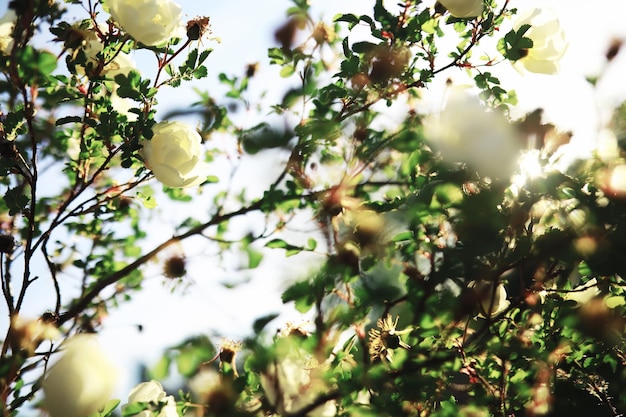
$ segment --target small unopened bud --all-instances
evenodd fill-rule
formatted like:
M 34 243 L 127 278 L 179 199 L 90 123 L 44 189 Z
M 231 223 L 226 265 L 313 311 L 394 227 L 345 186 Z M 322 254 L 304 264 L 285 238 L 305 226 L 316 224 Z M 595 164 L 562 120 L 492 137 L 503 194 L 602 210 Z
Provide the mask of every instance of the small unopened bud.
M 605 54 L 607 61 L 612 61 L 619 52 L 623 43 L 623 40 L 619 39 L 613 39 L 610 44 Z

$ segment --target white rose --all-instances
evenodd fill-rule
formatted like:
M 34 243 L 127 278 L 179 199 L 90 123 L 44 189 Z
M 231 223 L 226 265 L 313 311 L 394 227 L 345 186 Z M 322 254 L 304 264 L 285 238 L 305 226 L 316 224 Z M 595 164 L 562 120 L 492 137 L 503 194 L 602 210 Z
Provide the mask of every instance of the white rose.
M 202 155 L 201 138 L 197 131 L 187 124 L 180 122 L 160 122 L 153 127 L 153 138 L 141 142 L 143 148 L 139 151 L 145 162 L 146 167 L 150 169 L 158 180 L 167 186 L 175 188 L 196 186 L 205 181 L 209 171 L 209 166 L 200 159 Z
M 512 28 L 517 31 L 524 25 L 530 25 L 530 27 L 523 36 L 533 41 L 533 46 L 527 50 L 527 54 L 515 62 L 514 65 L 519 71 L 523 66 L 529 72 L 545 74 L 555 74 L 560 70 L 559 61 L 566 52 L 568 44 L 566 40 L 564 32 L 556 15 L 551 11 L 534 8 L 527 11 L 519 15 Z
M 294 413 L 311 404 L 328 388 L 321 374 L 321 369 L 309 355 L 300 350 L 296 349 L 268 366 L 267 371 L 261 374 L 261 385 L 269 402 L 274 405 L 279 414 L 285 414 Z M 336 401 L 328 401 L 306 414 L 309 417 L 330 417 L 336 415 L 337 410 Z
M 101 91 L 100 96 L 108 95 L 111 101 L 111 105 L 117 112 L 126 116 L 129 121 L 133 121 L 137 120 L 137 114 L 128 111 L 132 108 L 137 107 L 136 103 L 133 99 L 120 97 L 117 93 L 117 85 L 112 82 L 116 75 L 122 74 L 127 76 L 131 71 L 136 70 L 136 66 L 130 55 L 124 52 L 120 52 L 115 55 L 113 59 L 108 59 L 103 67 L 99 72 L 99 75 L 105 77 L 109 82 Z M 85 30 L 81 30 L 85 37 L 80 48 L 85 54 L 87 58 L 87 62 L 93 66 L 92 70 L 98 66 L 100 58 L 97 56 L 104 50 L 104 44 L 97 35 L 93 27 Z M 76 70 L 78 74 L 84 76 L 86 72 L 82 65 L 77 65 Z M 99 28 L 105 34 L 108 28 L 101 24 Z
M 112 60 L 108 60 L 101 70 L 99 74 L 113 80 L 116 74 L 123 74 L 127 75 L 130 71 L 136 69 L 136 65 L 128 53 L 118 52 Z M 99 64 L 98 54 L 102 52 L 104 48 L 104 44 L 98 36 L 94 27 L 80 30 L 84 37 L 84 39 L 80 47 L 85 54 L 89 63 L 95 67 Z M 81 75 L 85 75 L 85 68 L 81 66 L 76 66 L 77 72 Z M 99 25 L 99 30 L 104 33 L 108 32 L 106 25 Z
M 173 37 L 180 36 L 182 33 L 181 6 L 170 0 L 135 0 L 131 1 L 123 0 L 106 0 L 106 4 L 113 19 L 121 28 L 136 40 L 146 45 L 153 46 L 163 43 Z
M 595 277 L 584 284 L 577 286 L 571 291 L 563 294 L 563 299 L 575 301 L 579 305 L 585 304 L 589 302 L 596 297 L 601 294 L 601 292 L 597 285 L 598 283 Z
M 45 397 L 44 406 L 48 411 L 51 417 L 86 417 L 104 406 L 112 394 L 118 378 L 118 372 L 113 364 L 99 347 L 95 336 L 86 334 L 79 334 L 68 339 L 63 346 L 63 356 L 50 368 L 42 384 Z
M 123 406 L 123 410 L 127 408 L 129 404 L 140 402 L 152 404 L 147 409 L 133 415 L 137 417 L 153 417 L 152 409 L 156 410 L 160 410 L 156 417 L 179 417 L 176 408 L 176 403 L 173 396 L 167 396 L 161 384 L 157 380 L 152 380 L 148 382 L 143 382 L 134 387 L 131 391 L 128 398 L 128 403 Z
M 0 17 L 0 53 L 5 55 L 9 55 L 13 47 L 14 40 L 12 34 L 14 29 L 17 16 L 14 10 L 9 9 L 1 19 Z
M 463 162 L 482 176 L 504 179 L 508 179 L 516 168 L 521 142 L 503 114 L 496 111 L 491 111 L 481 104 L 478 98 L 470 95 L 462 90 L 453 89 L 444 109 L 439 114 L 424 120 L 424 134 L 434 149 L 439 151 L 444 161 L 455 163 Z
M 482 316 L 493 317 L 498 315 L 503 312 L 509 307 L 510 303 L 507 299 L 507 293 L 504 285 L 500 284 L 495 288 L 495 295 L 494 292 L 493 283 L 486 281 L 470 281 L 468 284 L 468 288 L 473 288 L 479 298 L 480 315 Z
M 481 15 L 483 11 L 483 0 L 439 0 L 439 3 L 443 5 L 450 13 L 453 16 L 457 18 L 469 18 L 476 17 Z

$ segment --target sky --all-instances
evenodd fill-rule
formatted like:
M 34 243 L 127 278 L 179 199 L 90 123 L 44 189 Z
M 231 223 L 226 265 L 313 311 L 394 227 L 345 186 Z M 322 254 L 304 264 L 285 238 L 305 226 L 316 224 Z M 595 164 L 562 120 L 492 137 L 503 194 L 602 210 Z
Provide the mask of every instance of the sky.
M 270 325 L 275 327 L 289 320 L 297 321 L 302 317 L 289 306 L 284 307 L 280 301 L 280 292 L 287 280 L 301 278 L 316 261 L 310 258 L 296 264 L 283 262 L 284 256 L 280 250 L 274 253 L 256 270 L 233 273 L 217 266 L 218 254 L 194 251 L 193 244 L 184 249 L 190 258 L 189 285 L 175 287 L 161 276 L 158 263 L 150 265 L 144 292 L 134 295 L 132 301 L 123 305 L 106 319 L 100 339 L 103 348 L 108 351 L 123 371 L 117 396 L 124 398 L 138 377 L 136 364 L 140 363 L 153 364 L 165 348 L 182 340 L 187 335 L 214 330 L 210 335 L 217 344 L 220 336 L 235 338 L 251 333 L 252 319 L 267 313 L 283 311 L 283 315 Z M 566 130 L 572 130 L 579 152 L 583 154 L 593 147 L 598 129 L 606 119 L 607 109 L 626 98 L 626 84 L 622 80 L 626 63 L 626 53 L 619 54 L 595 90 L 584 78 L 604 71 L 604 53 L 612 38 L 626 39 L 626 26 L 623 21 L 626 4 L 621 0 L 597 0 L 592 3 L 581 0 L 511 0 L 511 4 L 520 8 L 535 5 L 552 8 L 560 18 L 569 40 L 568 52 L 561 61 L 562 69 L 558 76 L 522 75 L 504 63 L 497 68 L 504 87 L 517 89 L 520 114 L 542 106 L 547 120 Z M 275 74 L 280 68 L 269 66 L 266 48 L 274 46 L 273 31 L 285 21 L 285 11 L 290 3 L 283 0 L 241 0 L 236 2 L 179 0 L 187 20 L 199 16 L 210 16 L 213 35 L 222 41 L 204 41 L 203 45 L 215 49 L 206 62 L 210 76 L 194 84 L 197 88 L 218 92 L 223 88 L 216 81 L 218 73 L 242 75 L 247 64 L 259 62 L 259 73 L 251 82 L 252 94 L 272 87 L 271 83 L 281 79 Z M 342 12 L 370 13 L 374 0 L 311 0 L 313 17 L 330 21 L 335 14 Z M 190 86 L 162 94 L 160 112 L 186 105 L 195 98 Z M 237 180 L 261 189 L 270 176 L 259 178 L 244 171 Z M 250 160 L 256 172 L 271 172 L 277 161 L 260 158 Z M 161 207 L 154 215 L 157 223 L 169 224 L 174 214 Z M 434 88 L 426 93 L 425 99 L 437 104 L 441 100 L 442 89 Z M 173 228 L 164 227 L 156 232 L 155 243 L 172 236 Z M 466 82 L 461 72 L 447 75 L 461 83 Z M 227 290 L 223 282 L 240 282 L 236 290 Z M 6 9 L 7 0 L 0 0 L 0 14 Z M 238 259 L 226 259 L 231 266 L 237 265 Z M 139 62 L 140 66 L 149 67 L 150 62 Z M 249 125 L 257 124 L 258 120 L 250 119 Z M 143 331 L 138 331 L 137 324 L 143 325 Z M 249 220 L 253 224 L 260 219 Z

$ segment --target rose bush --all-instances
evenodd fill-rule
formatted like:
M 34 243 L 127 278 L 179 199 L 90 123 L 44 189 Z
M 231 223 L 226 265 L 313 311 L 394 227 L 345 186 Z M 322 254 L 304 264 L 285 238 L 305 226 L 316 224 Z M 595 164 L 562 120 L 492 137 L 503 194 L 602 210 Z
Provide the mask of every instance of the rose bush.
M 482 14 L 484 6 L 483 5 L 483 0 L 439 0 L 439 3 L 443 5 L 449 12 L 453 16 L 459 18 L 470 18 L 479 16 Z
M 167 186 L 172 187 L 189 187 L 198 185 L 206 179 L 210 167 L 200 159 L 202 151 L 200 135 L 187 124 L 179 122 L 161 122 L 153 127 L 153 137 L 149 140 L 143 140 L 141 143 L 143 147 L 140 152 L 148 168 L 153 172 L 157 179 Z
M 130 2 L 119 0 L 107 0 L 106 4 L 113 19 L 121 28 L 136 40 L 147 45 L 152 46 L 160 44 L 180 34 L 182 29 L 181 20 L 182 11 L 178 4 L 170 0 L 137 0 Z
M 64 343 L 63 356 L 50 368 L 42 385 L 45 397 L 44 406 L 52 417 L 85 417 L 103 407 L 109 399 L 116 385 L 118 377 L 118 372 L 111 361 L 100 348 L 94 335 L 80 334 L 72 337 Z
M 530 72 L 545 74 L 556 74 L 560 69 L 559 61 L 565 53 L 567 49 L 568 44 L 565 37 L 565 33 L 561 26 L 558 18 L 551 11 L 535 8 L 526 11 L 519 15 L 513 26 L 514 30 L 518 31 L 527 25 L 530 25 L 523 36 L 532 40 L 532 47 L 526 49 L 522 57 L 514 62 L 514 65 L 518 70 L 522 68 Z

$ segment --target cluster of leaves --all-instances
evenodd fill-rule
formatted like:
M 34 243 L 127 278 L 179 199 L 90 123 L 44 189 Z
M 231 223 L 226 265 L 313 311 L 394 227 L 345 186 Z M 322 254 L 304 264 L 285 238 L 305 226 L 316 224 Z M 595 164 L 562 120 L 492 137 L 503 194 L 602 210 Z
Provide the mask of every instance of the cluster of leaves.
M 1 213 L 2 288 L 10 316 L 19 315 L 31 284 L 39 279 L 51 282 L 53 298 L 41 301 L 49 317 L 66 335 L 101 329 L 103 315 L 142 287 L 142 265 L 171 245 L 197 235 L 211 236 L 222 251 L 245 251 L 251 269 L 261 265 L 263 250 L 283 250 L 295 263 L 302 252 L 319 254 L 319 270 L 285 290 L 282 301 L 311 316 L 311 328 L 296 326 L 273 336 L 268 329 L 276 315 L 259 318 L 238 359 L 224 346 L 217 351 L 206 337 L 191 338 L 169 350 L 151 372 L 159 380 L 168 377 L 172 363 L 186 380 L 219 362 L 221 385 L 206 395 L 183 399 L 205 415 L 323 415 L 330 406 L 335 414 L 360 416 L 559 415 L 569 412 L 614 416 L 626 411 L 624 330 L 626 309 L 625 295 L 626 201 L 602 188 L 598 174 L 609 168 L 600 158 L 582 162 L 563 172 L 548 169 L 557 150 L 547 141 L 554 129 L 531 116 L 515 123 L 520 132 L 536 141 L 544 173 L 516 187 L 507 180 L 484 178 L 465 165 L 447 165 L 429 146 L 416 105 L 421 91 L 447 71 L 469 72 L 487 104 L 502 108 L 515 104 L 515 95 L 503 88 L 491 67 L 495 59 L 475 60 L 472 54 L 483 37 L 495 36 L 511 10 L 490 0 L 478 19 L 457 19 L 417 1 L 407 1 L 392 10 L 377 0 L 371 15 L 343 14 L 329 24 L 313 20 L 307 0 L 295 0 L 275 38 L 281 45 L 268 53 L 283 78 L 297 81 L 271 109 L 290 126 L 282 131 L 265 124 L 238 127 L 230 109 L 233 100 L 250 109 L 249 86 L 256 72 L 251 65 L 243 77 L 217 75 L 229 91 L 223 100 L 201 91 L 199 102 L 188 112 L 200 115 L 204 139 L 217 132 L 237 138 L 239 153 L 274 152 L 285 161 L 280 173 L 258 197 L 231 196 L 226 182 L 217 182 L 209 217 L 182 220 L 175 236 L 145 251 L 147 212 L 157 192 L 146 182 L 150 177 L 137 154 L 140 138 L 151 138 L 159 89 L 206 76 L 209 50 L 192 49 L 177 68 L 173 61 L 192 41 L 151 48 L 159 63 L 154 81 L 134 71 L 114 78 L 118 95 L 137 103 L 127 114 L 118 113 L 107 95 L 99 94 L 110 82 L 97 74 L 114 55 L 138 46 L 111 24 L 102 39 L 104 46 L 94 67 L 75 41 L 82 32 L 64 22 L 57 3 L 33 2 L 21 13 L 11 56 L 0 57 L 2 106 L 0 181 L 5 190 Z M 38 390 L 37 376 L 24 392 L 26 370 L 40 370 L 55 348 L 34 356 L 21 349 L 11 326 L 0 359 L 0 390 L 7 415 L 15 412 Z M 471 281 L 490 283 L 492 305 L 499 283 L 507 288 L 509 306 L 496 314 L 480 313 L 484 295 L 472 288 Z M 30 46 L 35 30 L 48 27 L 63 45 L 67 69 L 59 70 L 57 55 Z M 232 237 L 230 220 L 256 211 L 266 217 L 266 227 L 259 234 Z M 320 232 L 299 241 L 280 232 L 299 213 L 311 213 Z M 525 26 L 504 36 L 498 47 L 509 60 L 529 45 Z M 583 306 L 567 298 L 578 284 L 595 284 L 599 293 Z M 180 205 L 194 200 L 188 193 L 165 188 L 165 195 Z M 98 10 L 88 1 L 89 16 L 78 28 L 96 27 Z M 317 172 L 340 170 L 335 183 L 322 183 Z M 51 186 L 43 174 L 43 166 L 63 180 Z M 367 30 L 367 39 L 351 39 L 356 27 Z M 67 157 L 72 141 L 78 141 L 78 157 Z M 63 282 L 77 272 L 81 278 L 75 287 Z M 293 389 L 308 401 L 294 407 Z M 387 114 L 406 115 L 390 127 Z M 80 76 L 75 68 L 85 67 L 87 76 Z M 228 212 L 234 198 L 240 207 Z M 289 385 L 277 375 L 289 375 Z M 219 157 L 215 149 L 207 159 Z

